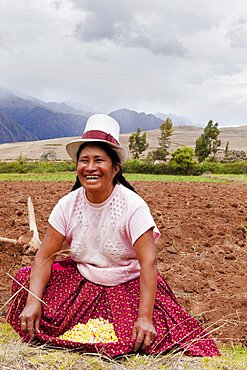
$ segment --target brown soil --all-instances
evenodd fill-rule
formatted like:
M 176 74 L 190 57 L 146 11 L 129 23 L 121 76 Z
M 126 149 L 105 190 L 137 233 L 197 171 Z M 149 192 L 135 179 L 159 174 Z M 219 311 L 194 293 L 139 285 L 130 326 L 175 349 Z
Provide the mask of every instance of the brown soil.
M 177 183 L 137 182 L 133 184 L 138 192 L 148 203 L 162 235 L 158 243 L 158 265 L 160 271 L 172 288 L 181 303 L 189 312 L 198 317 L 205 327 L 218 329 L 212 334 L 222 342 L 239 342 L 246 343 L 247 333 L 247 281 L 246 276 L 247 248 L 247 186 L 232 183 L 226 184 L 200 183 Z M 52 208 L 60 197 L 70 191 L 72 183 L 68 182 L 4 182 L 0 183 L 1 220 L 0 229 L 0 236 L 11 238 L 17 238 L 29 231 L 27 208 L 27 197 L 31 196 L 34 204 L 37 224 L 42 238 L 44 234 L 48 216 Z M 22 245 L 0 242 L 0 317 L 3 321 L 7 310 L 5 304 L 10 297 L 11 278 L 5 273 L 13 275 L 20 266 L 27 266 L 32 262 L 33 256 L 23 255 Z

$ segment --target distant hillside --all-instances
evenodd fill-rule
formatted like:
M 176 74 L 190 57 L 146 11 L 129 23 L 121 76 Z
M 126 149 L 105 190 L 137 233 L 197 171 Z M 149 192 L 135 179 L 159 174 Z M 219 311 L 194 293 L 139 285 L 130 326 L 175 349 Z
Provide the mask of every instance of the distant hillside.
M 92 112 L 85 111 L 68 106 L 66 103 L 62 102 L 63 103 L 50 102 L 46 103 L 42 102 L 42 106 L 52 111 L 59 113 L 74 114 L 83 116 L 88 118 L 92 113 Z
M 15 126 L 9 126 L 9 134 L 5 138 L 3 130 L 0 140 L 0 143 L 17 141 L 40 140 L 51 138 L 71 136 L 77 136 L 81 135 L 84 129 L 87 118 L 81 115 L 68 113 L 58 113 L 48 109 L 44 106 L 36 101 L 26 100 L 11 94 L 9 96 L 0 98 L 0 112 L 11 119 Z M 28 134 L 24 137 L 22 131 Z M 13 132 L 11 132 L 11 127 L 13 127 Z M 18 126 L 21 130 L 16 130 Z
M 21 154 L 27 158 L 32 159 L 39 159 L 42 154 L 48 150 L 54 150 L 57 159 L 68 159 L 65 149 L 65 144 L 72 138 L 80 137 L 84 130 L 86 121 L 92 113 L 73 108 L 64 103 L 57 103 L 53 102 L 47 103 L 42 101 L 37 98 L 14 93 L 0 88 L 0 145 L 0 160 L 10 160 L 17 159 Z M 147 131 L 147 140 L 149 144 L 148 151 L 158 146 L 158 138 L 160 134 L 160 125 L 168 116 L 173 120 L 174 130 L 171 140 L 171 147 L 169 148 L 171 152 L 177 148 L 185 145 L 194 147 L 195 141 L 203 132 L 203 128 L 193 125 L 191 121 L 183 117 L 161 113 L 154 115 L 127 109 L 119 109 L 109 114 L 120 122 L 121 130 L 120 141 L 128 149 L 128 139 L 131 133 L 136 131 L 139 126 L 142 131 Z M 230 149 L 247 151 L 247 126 L 241 126 L 239 127 L 220 127 L 221 149 L 224 149 L 229 139 Z
M 165 121 L 168 117 L 173 120 L 172 121 L 175 126 L 196 126 L 192 121 L 185 117 L 178 116 L 174 114 L 165 114 L 160 112 L 156 112 L 158 113 L 155 113 L 155 116 L 159 118 L 163 121 Z
M 46 103 L 34 97 L 26 96 L 22 94 L 17 94 L 0 88 L 0 113 L 11 119 L 15 126 L 9 126 L 8 136 L 4 136 L 6 131 L 2 129 L 2 134 L 0 138 L 0 143 L 21 141 L 34 140 L 41 140 L 54 138 L 80 136 L 83 132 L 87 118 L 93 113 L 83 111 L 79 109 L 73 108 L 64 103 L 58 103 L 52 102 Z M 159 128 L 164 119 L 155 116 L 155 115 L 142 112 L 139 113 L 133 110 L 124 109 L 120 109 L 110 113 L 110 115 L 119 121 L 122 134 L 136 131 L 140 127 L 142 131 L 147 131 Z M 172 117 L 174 126 L 182 122 L 191 122 L 181 117 L 175 115 Z M 164 113 L 162 117 L 169 117 Z M 24 131 L 27 136 L 22 136 Z M 21 127 L 20 131 L 16 128 Z
M 28 132 L 15 122 L 5 115 L 1 113 L 0 114 L 0 137 L 1 143 L 6 143 L 18 141 L 27 141 L 36 140 L 37 138 Z M 18 140 L 15 139 L 18 138 Z
M 55 154 L 57 159 L 69 159 L 65 149 L 66 143 L 71 140 L 76 139 L 76 137 L 64 137 L 66 138 L 61 138 L 24 142 L 19 142 L 4 144 L 0 144 L 0 160 L 13 160 L 18 158 L 20 154 L 29 159 L 39 159 L 41 155 L 51 149 Z M 221 148 L 224 149 L 228 140 L 229 140 L 230 149 L 247 151 L 247 126 L 242 126 L 240 127 L 220 127 L 220 138 L 222 142 Z M 196 139 L 200 136 L 203 131 L 203 128 L 188 126 L 175 127 L 174 132 L 171 138 L 171 146 L 168 150 L 171 152 L 182 146 L 190 146 L 194 147 Z M 156 130 L 147 131 L 147 140 L 149 144 L 147 152 L 157 147 L 158 145 L 158 138 L 160 134 L 160 129 L 154 129 Z M 120 143 L 128 150 L 128 141 L 130 133 L 120 134 Z
M 38 106 L 31 109 L 26 109 L 18 108 L 13 111 L 9 111 L 8 115 L 22 126 L 25 130 L 29 131 L 33 135 L 34 135 L 40 140 L 51 138 L 71 136 L 77 136 L 81 135 L 84 129 L 87 118 L 82 116 L 77 115 L 60 113 L 56 113 L 44 108 Z
M 116 119 L 119 123 L 121 128 L 121 133 L 126 133 L 135 132 L 139 127 L 142 131 L 145 130 L 152 130 L 160 127 L 160 126 L 163 121 L 155 116 L 151 114 L 147 114 L 143 112 L 139 113 L 138 112 L 126 109 L 119 109 L 121 110 L 114 111 L 110 113 L 110 117 L 111 116 Z

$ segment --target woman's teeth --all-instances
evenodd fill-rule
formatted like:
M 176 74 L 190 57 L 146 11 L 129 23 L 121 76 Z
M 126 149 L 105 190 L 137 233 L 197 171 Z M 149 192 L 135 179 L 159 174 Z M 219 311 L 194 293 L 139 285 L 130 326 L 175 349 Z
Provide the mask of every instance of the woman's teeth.
M 86 179 L 89 180 L 95 180 L 99 179 L 99 176 L 86 176 Z

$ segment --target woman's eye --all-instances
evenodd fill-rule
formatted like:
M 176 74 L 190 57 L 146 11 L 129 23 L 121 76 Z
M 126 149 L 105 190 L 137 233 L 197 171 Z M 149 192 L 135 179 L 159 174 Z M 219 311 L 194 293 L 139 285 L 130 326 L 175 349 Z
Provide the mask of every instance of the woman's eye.
M 96 160 L 97 163 L 103 162 L 103 159 L 99 158 L 97 159 Z

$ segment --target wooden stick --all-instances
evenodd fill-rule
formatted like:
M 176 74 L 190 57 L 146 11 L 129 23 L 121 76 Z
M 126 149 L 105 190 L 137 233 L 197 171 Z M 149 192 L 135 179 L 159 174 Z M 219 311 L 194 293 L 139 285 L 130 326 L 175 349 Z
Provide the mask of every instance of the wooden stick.
M 38 248 L 41 244 L 41 240 L 40 242 L 39 234 L 36 223 L 34 209 L 33 203 L 31 197 L 29 196 L 27 201 L 28 209 L 29 225 L 30 231 L 33 231 L 33 236 L 30 242 L 30 245 L 36 245 Z
M 3 242 L 12 243 L 13 244 L 17 244 L 18 240 L 17 239 L 13 239 L 2 237 L 0 237 L 0 241 Z
M 14 244 L 18 243 L 22 245 L 26 245 L 27 248 L 22 252 L 25 254 L 35 254 L 41 245 L 41 243 L 36 223 L 34 209 L 31 197 L 28 197 L 27 205 L 28 207 L 28 211 L 29 225 L 30 231 L 23 235 L 21 235 L 18 239 L 13 239 L 2 237 L 0 237 L 0 242 L 6 242 Z

